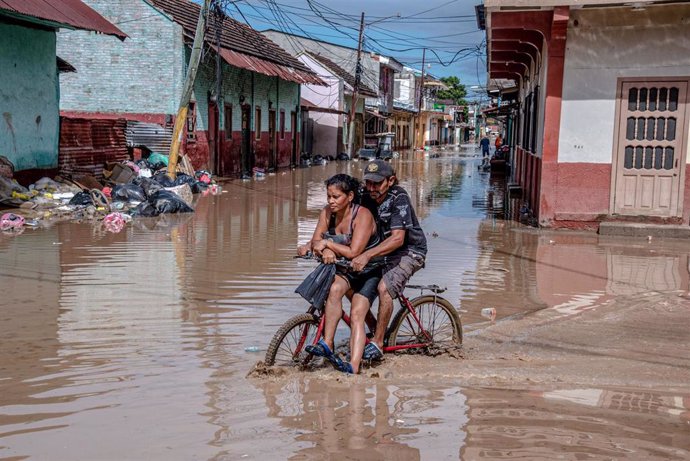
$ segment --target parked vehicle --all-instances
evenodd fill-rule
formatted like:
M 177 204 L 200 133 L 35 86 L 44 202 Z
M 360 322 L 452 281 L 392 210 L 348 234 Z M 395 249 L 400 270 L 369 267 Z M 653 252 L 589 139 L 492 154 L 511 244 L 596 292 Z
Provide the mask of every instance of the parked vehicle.
M 369 161 L 375 159 L 380 159 L 389 160 L 394 157 L 394 153 L 392 149 L 393 141 L 396 133 L 380 133 L 375 135 L 378 141 L 376 146 L 366 146 L 359 150 L 357 157 L 361 160 Z

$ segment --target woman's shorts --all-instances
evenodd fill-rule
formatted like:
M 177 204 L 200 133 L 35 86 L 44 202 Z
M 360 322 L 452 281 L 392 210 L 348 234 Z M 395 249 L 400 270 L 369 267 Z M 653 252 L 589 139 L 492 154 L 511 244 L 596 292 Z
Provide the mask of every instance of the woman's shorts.
M 350 271 L 346 272 L 338 272 L 337 274 L 346 280 L 354 293 L 363 296 L 368 299 L 371 306 L 378 296 L 378 285 L 382 275 L 380 267 L 364 272 L 354 272 Z

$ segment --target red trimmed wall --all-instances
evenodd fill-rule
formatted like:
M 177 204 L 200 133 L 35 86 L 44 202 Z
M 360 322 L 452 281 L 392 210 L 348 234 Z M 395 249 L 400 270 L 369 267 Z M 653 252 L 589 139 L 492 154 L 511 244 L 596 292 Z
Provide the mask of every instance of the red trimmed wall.
M 123 119 L 150 123 L 154 123 L 165 126 L 166 121 L 166 117 L 173 117 L 172 120 L 174 123 L 174 115 L 166 114 L 127 113 L 107 113 L 91 112 L 69 111 L 61 111 L 60 115 L 64 117 L 71 118 L 96 119 Z
M 225 139 L 225 133 L 221 133 L 218 172 L 221 176 L 231 177 L 241 175 L 241 157 L 242 135 L 241 131 L 234 131 L 231 139 Z M 207 131 L 196 131 L 197 138 L 195 143 L 185 142 L 185 152 L 190 158 L 195 169 L 208 168 L 210 155 Z M 256 140 L 253 132 L 250 143 L 254 153 L 254 166 L 265 169 L 269 167 L 269 132 L 262 132 L 260 139 Z M 291 132 L 286 132 L 283 140 L 277 133 L 277 168 L 285 168 L 290 166 L 292 154 L 292 136 Z
M 564 228 L 575 228 L 596 229 L 600 221 L 608 215 L 610 203 L 611 173 L 611 164 L 581 163 L 560 163 L 555 165 L 555 174 L 557 187 L 554 192 L 556 197 L 553 204 L 553 227 Z
M 540 198 L 546 202 L 552 212 L 552 217 L 548 227 L 597 230 L 601 221 L 616 218 L 609 214 L 611 195 L 611 180 L 612 168 L 611 164 L 586 163 L 557 163 L 548 165 L 549 172 L 555 180 L 556 187 L 551 194 Z M 523 189 L 523 197 L 529 200 L 531 207 L 535 203 L 534 199 L 540 195 L 538 190 L 541 162 L 538 158 L 517 148 L 516 153 L 515 179 Z M 690 220 L 690 165 L 686 165 L 684 191 L 682 224 L 687 225 Z M 674 223 L 681 224 L 679 218 L 660 218 L 648 217 L 645 222 Z M 536 215 L 538 210 L 533 209 Z

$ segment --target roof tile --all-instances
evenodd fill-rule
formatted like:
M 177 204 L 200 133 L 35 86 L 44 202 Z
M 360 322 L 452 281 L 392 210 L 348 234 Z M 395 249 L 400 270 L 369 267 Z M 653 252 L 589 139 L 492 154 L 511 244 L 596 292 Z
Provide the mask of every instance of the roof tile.
M 208 20 L 207 42 L 215 43 L 217 28 L 220 24 L 220 46 L 241 53 L 260 58 L 265 60 L 312 74 L 311 70 L 261 33 L 250 27 L 223 14 L 221 23 L 215 15 L 211 14 Z M 172 17 L 174 21 L 182 26 L 186 34 L 193 37 L 196 30 L 196 26 L 201 9 L 200 5 L 187 0 L 146 0 L 151 4 Z

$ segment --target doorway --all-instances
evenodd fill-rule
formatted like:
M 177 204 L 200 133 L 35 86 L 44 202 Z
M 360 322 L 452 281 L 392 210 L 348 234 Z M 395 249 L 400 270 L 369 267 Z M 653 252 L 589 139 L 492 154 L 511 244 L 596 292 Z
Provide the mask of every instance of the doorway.
M 241 174 L 248 175 L 253 167 L 251 152 L 251 107 L 247 104 L 243 104 L 241 110 L 241 131 L 242 135 L 241 150 Z
M 219 154 L 219 144 L 220 140 L 219 131 L 219 114 L 217 102 L 209 98 L 208 105 L 208 119 L 209 123 L 208 130 L 209 165 L 209 170 L 215 175 L 219 175 L 220 165 L 218 164 Z
M 290 127 L 291 131 L 291 141 L 292 145 L 291 158 L 291 164 L 293 167 L 297 165 L 298 142 L 297 135 L 297 119 L 296 114 L 293 110 L 291 113 L 291 123 Z
M 269 133 L 269 170 L 275 171 L 277 167 L 277 160 L 276 137 L 276 110 L 270 110 L 268 123 L 269 123 L 268 129 Z
M 612 210 L 614 214 L 644 216 L 676 217 L 682 215 L 682 190 L 685 154 L 687 143 L 686 111 L 688 104 L 688 81 L 677 79 L 656 79 L 641 79 L 620 80 L 619 84 L 616 132 L 614 147 Z

